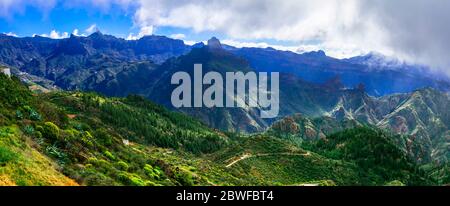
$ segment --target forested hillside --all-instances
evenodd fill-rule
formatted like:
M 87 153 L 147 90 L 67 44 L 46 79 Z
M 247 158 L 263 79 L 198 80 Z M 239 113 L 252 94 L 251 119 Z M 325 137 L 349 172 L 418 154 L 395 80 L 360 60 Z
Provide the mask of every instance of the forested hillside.
M 419 185 L 436 184 L 437 180 L 444 185 L 447 178 L 441 175 L 444 168 L 422 170 L 389 140 L 389 136 L 382 132 L 368 128 L 346 130 L 342 133 L 328 134 L 320 140 L 309 144 L 293 144 L 291 140 L 281 139 L 273 134 L 244 135 L 232 133 L 225 133 L 209 128 L 195 119 L 179 113 L 171 112 L 138 96 L 130 96 L 126 98 L 108 98 L 94 93 L 74 92 L 56 92 L 39 94 L 31 91 L 16 78 L 10 78 L 0 74 L 0 169 L 1 185 L 127 185 L 144 186 L 167 185 L 378 185 L 392 184 Z

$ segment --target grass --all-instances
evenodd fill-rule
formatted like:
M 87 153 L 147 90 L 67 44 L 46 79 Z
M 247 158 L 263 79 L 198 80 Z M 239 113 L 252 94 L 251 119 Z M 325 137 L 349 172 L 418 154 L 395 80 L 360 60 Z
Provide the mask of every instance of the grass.
M 58 166 L 50 159 L 38 151 L 30 145 L 33 141 L 25 139 L 28 137 L 23 136 L 17 126 L 11 126 L 7 127 L 0 127 L 0 185 L 17 185 L 21 186 L 32 185 L 57 185 L 61 186 L 68 185 L 79 185 L 74 181 L 67 177 L 57 170 Z

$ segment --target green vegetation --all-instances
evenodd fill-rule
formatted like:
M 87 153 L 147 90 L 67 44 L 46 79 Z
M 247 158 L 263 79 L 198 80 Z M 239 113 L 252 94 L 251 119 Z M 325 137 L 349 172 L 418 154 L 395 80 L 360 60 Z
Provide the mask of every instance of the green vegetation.
M 409 185 L 419 185 L 430 184 L 431 182 L 426 180 L 424 171 L 419 169 L 412 160 L 392 142 L 393 139 L 396 139 L 385 132 L 365 127 L 356 127 L 358 128 L 349 129 L 336 133 L 316 142 L 309 143 L 305 143 L 305 147 L 322 155 L 328 158 L 338 160 L 342 160 L 354 163 L 358 169 L 357 173 L 362 185 L 378 185 L 389 184 L 389 182 L 399 182 Z
M 0 165 L 4 165 L 9 162 L 13 161 L 17 159 L 17 154 L 13 152 L 6 147 L 2 146 L 0 146 Z
M 224 133 L 209 128 L 194 119 L 178 113 L 171 112 L 138 96 L 130 96 L 126 98 L 107 98 L 93 93 L 71 92 L 55 92 L 44 94 L 34 94 L 16 79 L 0 75 L 0 177 L 0 185 L 128 185 L 132 186 L 189 185 L 318 185 L 323 186 L 346 185 L 423 185 L 432 183 L 442 176 L 442 172 L 435 172 L 417 167 L 403 152 L 392 144 L 390 136 L 382 132 L 368 128 L 355 128 L 318 138 L 314 135 L 313 141 L 295 142 L 272 133 L 248 136 L 231 133 Z

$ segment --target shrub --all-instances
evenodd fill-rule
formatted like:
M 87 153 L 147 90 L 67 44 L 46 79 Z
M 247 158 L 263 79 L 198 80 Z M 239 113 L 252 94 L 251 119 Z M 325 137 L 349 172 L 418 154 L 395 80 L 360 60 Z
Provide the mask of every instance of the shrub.
M 187 172 L 182 170 L 177 167 L 175 171 L 174 172 L 174 178 L 183 186 L 193 186 L 194 184 L 194 180 L 191 174 Z
M 32 135 L 35 131 L 33 127 L 30 125 L 26 125 L 23 129 L 24 133 L 28 135 Z
M 115 156 L 110 152 L 108 151 L 104 151 L 104 153 L 103 153 L 107 158 L 111 160 L 115 160 Z
M 15 161 L 16 160 L 18 156 L 17 154 L 6 147 L 2 146 L 0 146 L 0 165 L 3 165 L 9 162 Z
M 36 131 L 35 133 L 35 137 L 38 139 L 43 139 L 43 136 L 41 132 L 40 131 Z
M 94 145 L 94 140 L 93 136 L 89 133 L 91 132 L 86 131 L 85 133 L 84 131 L 81 137 L 81 141 L 83 142 L 83 144 L 89 147 L 93 147 Z
M 42 118 L 40 114 L 33 110 L 30 112 L 30 119 L 34 121 L 40 121 Z
M 97 141 L 105 146 L 111 146 L 113 143 L 112 138 L 105 129 L 102 128 L 95 131 L 95 134 L 94 132 Z
M 405 186 L 405 184 L 398 180 L 394 180 L 394 181 L 389 182 L 384 186 Z
M 116 163 L 116 167 L 120 170 L 125 171 L 127 171 L 129 167 L 128 164 L 123 161 L 120 161 Z
M 46 122 L 42 128 L 42 132 L 41 130 L 42 135 L 46 138 L 48 138 L 52 140 L 58 140 L 60 135 L 60 130 L 58 126 L 51 122 Z
M 137 175 L 124 172 L 122 172 L 118 174 L 118 179 L 121 181 L 126 185 L 137 186 L 146 186 L 146 183 L 149 183 L 143 180 L 138 176 Z
M 131 178 L 130 176 L 130 182 L 132 186 L 146 186 L 146 182 L 142 180 L 142 179 L 136 176 L 132 176 Z
M 67 155 L 63 152 L 57 147 L 54 145 L 50 146 L 47 146 L 45 150 L 47 154 L 58 159 L 58 160 L 63 161 L 67 158 Z
M 160 186 L 160 185 L 155 183 L 151 181 L 145 181 L 145 186 Z
M 40 114 L 32 108 L 29 106 L 24 106 L 23 109 L 26 113 L 28 113 L 30 120 L 36 121 L 40 121 L 42 118 Z
M 66 129 L 68 130 L 64 130 L 64 134 L 65 138 L 63 138 L 67 141 L 74 141 L 80 136 L 80 132 L 76 131 L 78 130 L 72 129 Z
M 18 110 L 16 112 L 16 117 L 19 119 L 23 119 L 24 117 L 22 112 Z
M 145 170 L 146 175 L 154 179 L 160 179 L 160 177 L 162 173 L 161 169 L 158 167 L 155 168 L 148 164 L 147 163 L 144 167 L 144 172 Z

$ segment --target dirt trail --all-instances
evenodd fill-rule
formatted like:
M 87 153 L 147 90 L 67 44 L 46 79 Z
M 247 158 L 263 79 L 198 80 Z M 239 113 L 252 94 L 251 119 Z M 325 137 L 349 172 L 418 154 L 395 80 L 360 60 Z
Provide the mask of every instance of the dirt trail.
M 246 153 L 241 156 L 233 161 L 231 162 L 227 165 L 225 166 L 228 168 L 241 161 L 246 159 L 258 157 L 271 156 L 306 156 L 310 156 L 311 154 L 309 151 L 308 152 L 303 154 L 293 153 L 268 153 L 254 154 Z

